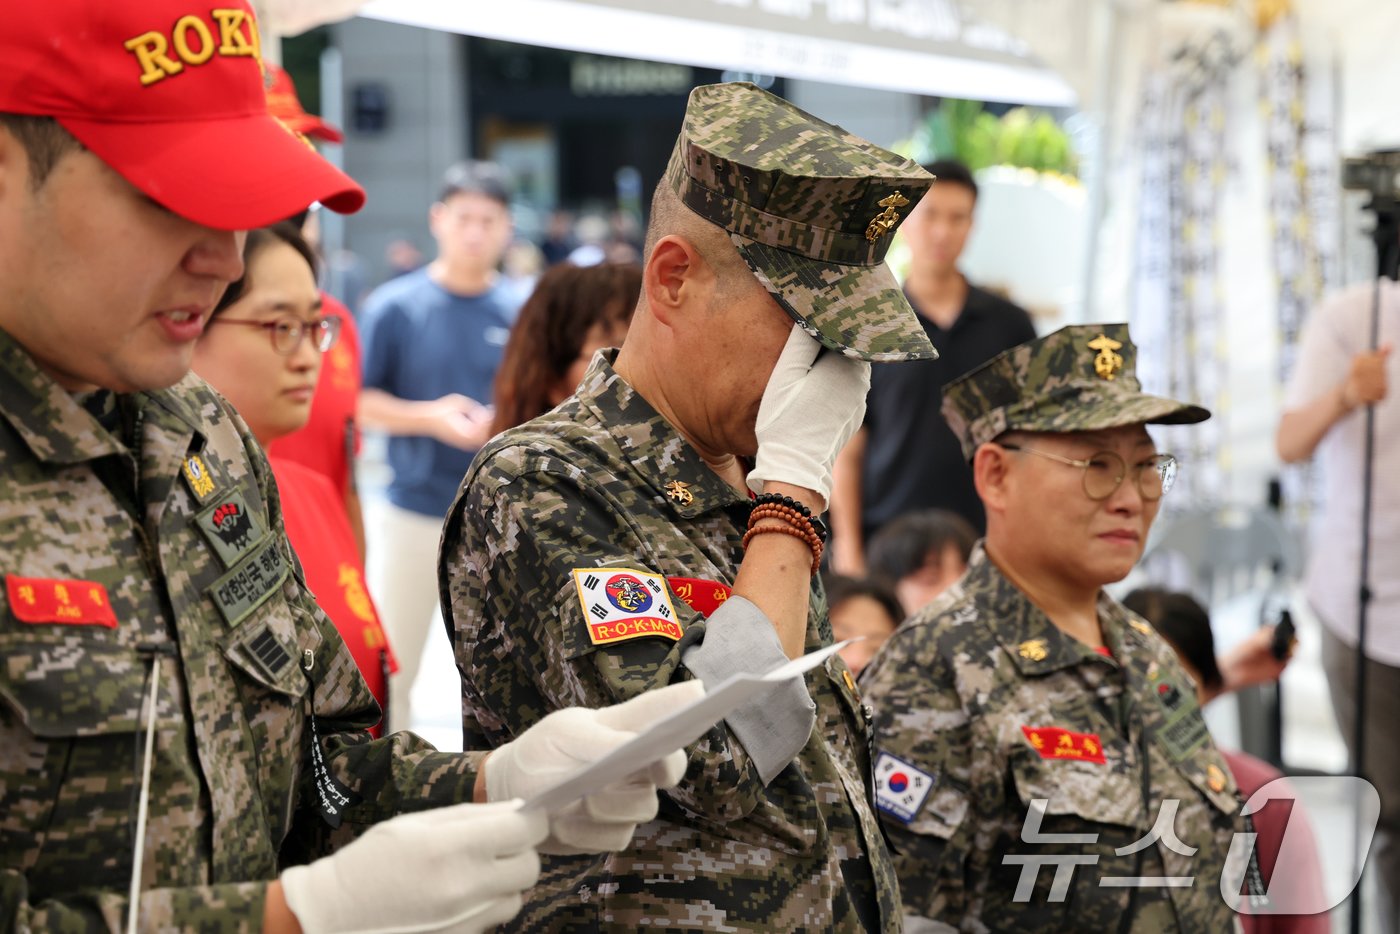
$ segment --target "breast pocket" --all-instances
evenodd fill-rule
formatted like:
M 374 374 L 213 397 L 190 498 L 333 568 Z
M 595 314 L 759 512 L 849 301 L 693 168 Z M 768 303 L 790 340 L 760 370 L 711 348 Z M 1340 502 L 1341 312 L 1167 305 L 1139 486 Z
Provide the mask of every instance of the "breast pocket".
M 257 757 L 259 785 L 272 827 L 287 828 L 300 775 L 305 767 L 309 681 L 301 662 L 307 650 L 315 656 L 321 637 L 313 621 L 303 618 L 299 609 L 284 599 L 288 588 L 295 592 L 294 578 L 289 576 L 282 590 L 264 602 L 236 629 L 225 645 L 224 656 L 231 670 L 250 739 L 249 747 Z
M 6 866 L 18 866 L 28 877 L 31 902 L 71 888 L 74 878 L 93 888 L 126 884 L 131 867 L 131 837 L 145 721 L 143 710 L 149 688 L 150 657 L 105 639 L 69 634 L 42 636 L 23 633 L 0 636 L 0 848 Z M 165 747 L 180 725 L 177 693 L 162 690 L 156 704 L 157 751 Z M 161 805 L 173 808 L 182 806 L 177 792 Z M 171 678 L 172 663 L 162 662 L 164 678 Z M 155 777 L 167 774 L 158 760 Z
M 1117 853 L 1142 839 L 1152 827 L 1143 809 L 1142 791 L 1135 758 L 1127 762 L 1110 757 L 1105 763 L 1067 758 L 1045 758 L 1032 748 L 1013 750 L 1009 779 L 1005 832 L 993 851 L 988 868 L 999 892 L 1017 893 L 1017 904 L 1001 906 L 1009 913 L 1000 922 L 1015 926 L 1029 917 L 1060 918 L 1068 931 L 1127 902 L 1125 888 L 1102 886 L 1105 877 L 1128 878 L 1159 873 L 1145 853 Z M 1007 929 L 989 922 L 993 930 Z

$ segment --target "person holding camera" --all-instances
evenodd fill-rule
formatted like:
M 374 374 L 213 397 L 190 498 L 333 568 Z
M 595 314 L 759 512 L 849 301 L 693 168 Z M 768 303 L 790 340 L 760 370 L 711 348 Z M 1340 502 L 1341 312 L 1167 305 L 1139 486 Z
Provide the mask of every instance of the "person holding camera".
M 1374 349 L 1369 342 L 1376 283 L 1368 282 L 1334 295 L 1313 311 L 1304 325 L 1276 436 L 1277 453 L 1286 464 L 1317 458 L 1321 474 L 1321 501 L 1313 512 L 1304 585 L 1306 597 L 1322 624 L 1322 654 L 1337 723 L 1355 760 L 1357 693 L 1358 594 L 1362 585 L 1360 556 L 1367 422 L 1364 413 L 1368 405 L 1375 409 L 1369 574 L 1371 595 L 1365 648 L 1366 678 L 1363 772 L 1380 793 L 1381 810 L 1372 863 L 1378 874 L 1378 907 L 1386 930 L 1394 930 L 1400 912 L 1400 749 L 1393 741 L 1390 715 L 1400 704 L 1400 576 L 1393 573 L 1400 556 L 1400 486 L 1391 479 L 1400 474 L 1400 402 L 1388 387 L 1400 378 L 1400 359 L 1391 352 L 1400 334 L 1400 285 L 1384 278 L 1379 285 L 1379 339 Z

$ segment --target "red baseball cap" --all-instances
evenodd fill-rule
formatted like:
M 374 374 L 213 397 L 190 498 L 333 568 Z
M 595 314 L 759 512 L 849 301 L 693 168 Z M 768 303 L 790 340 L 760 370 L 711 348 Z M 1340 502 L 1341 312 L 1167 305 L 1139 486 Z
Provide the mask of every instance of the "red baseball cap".
M 305 111 L 300 102 L 290 75 L 282 67 L 267 63 L 265 79 L 266 93 L 269 112 L 294 132 L 332 143 L 340 143 L 344 139 L 341 131 L 319 117 Z
M 364 191 L 269 113 L 264 86 L 259 33 L 247 0 L 31 0 L 10 5 L 0 32 L 0 112 L 53 117 L 81 143 L 142 192 L 175 213 L 209 228 L 249 230 L 291 217 L 317 201 L 338 212 L 351 213 L 364 205 Z

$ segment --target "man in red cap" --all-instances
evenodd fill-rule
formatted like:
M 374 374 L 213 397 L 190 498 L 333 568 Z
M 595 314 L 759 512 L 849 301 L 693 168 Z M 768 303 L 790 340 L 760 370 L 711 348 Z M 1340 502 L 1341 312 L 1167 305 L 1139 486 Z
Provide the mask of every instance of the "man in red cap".
M 242 274 L 243 231 L 294 215 L 315 200 L 338 212 L 358 209 L 365 194 L 267 113 L 256 25 L 244 0 L 199 7 L 184 0 L 50 0 L 7 7 L 0 37 L 0 511 L 0 659 L 0 928 L 15 929 L 476 930 L 511 918 L 538 873 L 538 853 L 620 849 L 656 811 L 656 787 L 676 783 L 685 763 L 680 752 L 553 814 L 522 813 L 514 804 L 465 801 L 533 797 L 688 699 L 660 691 L 608 709 L 563 711 L 488 756 L 439 753 L 409 733 L 372 741 L 365 730 L 380 714 L 342 641 L 307 589 L 285 535 L 276 486 L 247 426 L 219 395 L 188 372 L 192 351 L 224 287 Z

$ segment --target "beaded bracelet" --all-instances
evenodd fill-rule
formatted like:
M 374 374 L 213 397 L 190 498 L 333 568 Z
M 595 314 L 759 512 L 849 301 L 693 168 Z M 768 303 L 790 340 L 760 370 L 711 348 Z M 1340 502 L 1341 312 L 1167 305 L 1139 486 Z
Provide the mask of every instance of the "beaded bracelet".
M 828 530 L 824 522 L 814 515 L 809 507 L 800 501 L 789 496 L 773 493 L 764 493 L 756 495 L 751 502 L 755 509 L 767 506 L 781 506 L 793 510 L 808 521 L 812 529 L 824 543 L 828 535 Z
M 774 493 L 764 493 L 756 495 L 752 501 L 754 507 L 766 505 L 780 505 L 795 510 L 805 517 L 811 518 L 811 510 L 806 505 L 791 497 Z
M 764 525 L 751 528 L 743 536 L 743 545 L 746 550 L 752 538 L 758 535 L 768 533 L 778 533 L 790 535 L 799 538 L 812 550 L 813 558 L 811 572 L 813 576 L 819 572 L 822 553 L 822 547 L 819 542 L 814 546 L 804 533 L 795 527 L 788 525 Z
M 814 549 L 824 544 L 822 537 L 813 527 L 810 519 L 790 508 L 784 506 L 766 505 L 754 509 L 750 515 L 749 524 L 750 530 L 762 519 L 778 519 L 801 531 L 810 544 Z

